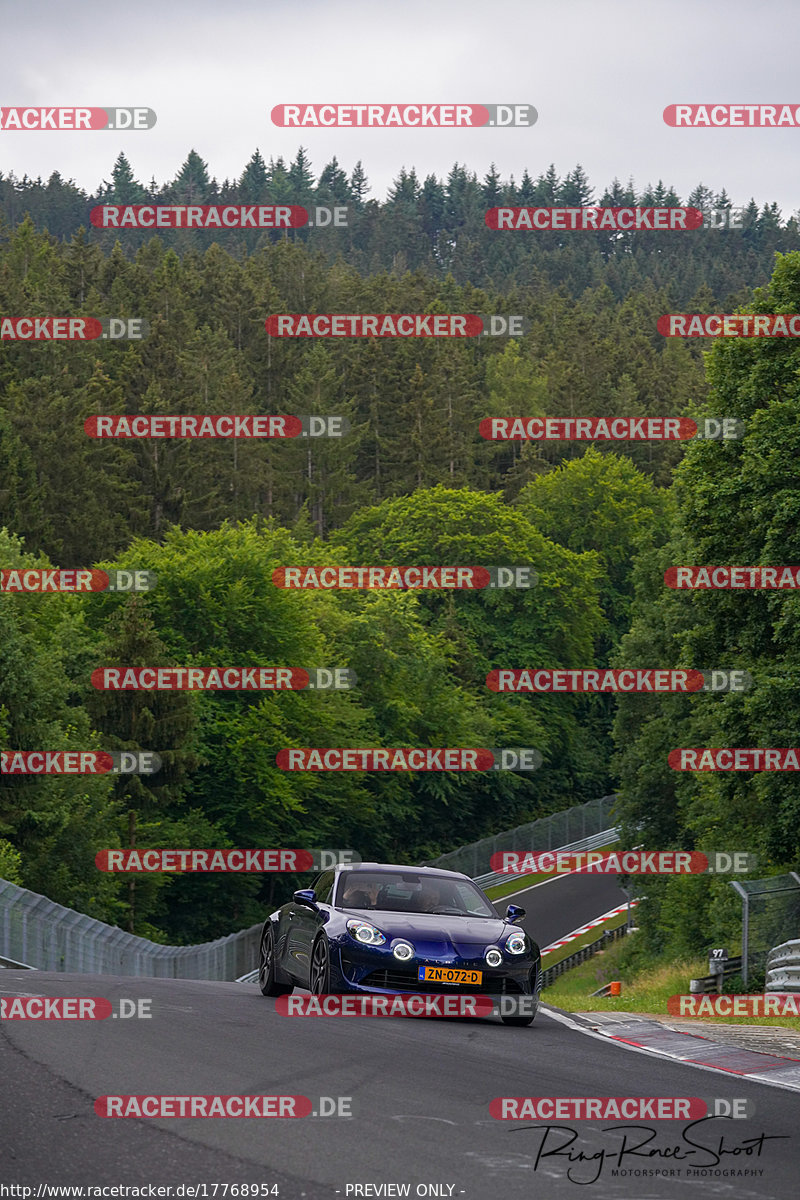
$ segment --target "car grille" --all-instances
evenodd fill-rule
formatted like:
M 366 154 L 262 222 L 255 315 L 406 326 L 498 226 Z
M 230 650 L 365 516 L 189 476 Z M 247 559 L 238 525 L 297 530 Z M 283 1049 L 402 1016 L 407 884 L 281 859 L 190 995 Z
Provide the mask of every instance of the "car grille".
M 483 983 L 476 985 L 461 985 L 445 984 L 417 979 L 416 970 L 383 968 L 372 972 L 360 980 L 360 986 L 382 988 L 407 992 L 431 994 L 436 993 L 462 992 L 466 994 L 489 994 L 493 995 L 520 994 L 521 990 L 516 982 L 504 977 L 484 978 Z

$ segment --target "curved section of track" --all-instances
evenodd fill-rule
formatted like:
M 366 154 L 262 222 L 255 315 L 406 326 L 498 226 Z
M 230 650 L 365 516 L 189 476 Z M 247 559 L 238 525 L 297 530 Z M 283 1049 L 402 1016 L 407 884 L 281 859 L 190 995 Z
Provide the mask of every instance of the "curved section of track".
M 762 1176 L 688 1180 L 684 1178 L 612 1176 L 614 1164 L 606 1161 L 601 1180 L 584 1194 L 605 1199 L 676 1196 L 679 1188 L 694 1187 L 698 1196 L 787 1197 L 795 1195 L 800 1097 L 729 1076 L 660 1060 L 593 1039 L 542 1014 L 529 1029 L 514 1029 L 493 1021 L 384 1018 L 304 1019 L 280 1017 L 254 985 L 59 975 L 8 970 L 0 973 L 0 994 L 79 995 L 152 999 L 152 1018 L 95 1022 L 5 1021 L 0 1028 L 0 1074 L 4 1101 L 0 1137 L 0 1178 L 4 1182 L 102 1184 L 279 1183 L 282 1200 L 403 1195 L 396 1191 L 347 1191 L 348 1186 L 397 1184 L 441 1186 L 433 1195 L 480 1200 L 576 1195 L 564 1155 L 536 1158 L 543 1134 L 528 1122 L 499 1122 L 489 1116 L 489 1103 L 496 1096 L 745 1096 L 755 1101 L 758 1116 L 748 1121 L 713 1121 L 713 1142 L 723 1136 L 732 1147 L 761 1132 L 792 1139 L 765 1143 L 761 1156 L 732 1154 L 723 1166 L 764 1171 Z M 265 1094 L 309 1095 L 317 1109 L 320 1096 L 351 1096 L 353 1118 L 108 1120 L 94 1115 L 93 1098 L 106 1094 Z M 622 1136 L 608 1124 L 577 1122 L 573 1152 L 619 1151 Z M 655 1122 L 659 1147 L 677 1144 L 680 1125 Z M 625 1166 L 654 1170 L 654 1160 L 635 1156 Z M 590 1178 L 592 1163 L 577 1165 L 574 1178 Z M 673 1160 L 660 1158 L 655 1166 L 669 1171 Z

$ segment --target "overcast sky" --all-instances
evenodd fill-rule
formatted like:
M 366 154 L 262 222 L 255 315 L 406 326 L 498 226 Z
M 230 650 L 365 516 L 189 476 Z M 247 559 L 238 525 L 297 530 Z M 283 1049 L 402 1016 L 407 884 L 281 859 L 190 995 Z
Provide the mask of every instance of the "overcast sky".
M 136 133 L 0 131 L 0 171 L 47 178 L 54 169 L 90 191 L 108 178 L 118 152 L 124 150 L 141 182 L 171 180 L 192 147 L 198 151 L 219 181 L 238 176 L 256 147 L 265 156 L 292 158 L 301 143 L 307 147 L 315 175 L 334 154 L 348 173 L 360 157 L 371 184 L 370 198 L 382 199 L 401 166 L 443 177 L 456 160 L 483 176 L 493 160 L 504 179 L 528 169 L 535 178 L 553 161 L 561 177 L 580 161 L 599 195 L 615 176 L 640 188 L 661 178 L 685 198 L 697 182 L 727 191 L 735 203 L 778 201 L 785 217 L 800 207 L 797 128 L 672 129 L 663 123 L 662 112 L 667 103 L 800 103 L 798 0 L 438 0 L 113 0 L 106 4 L 76 0 L 0 0 L 3 55 L 0 106 L 145 105 L 158 113 L 155 129 Z M 275 104 L 298 102 L 435 102 L 534 104 L 540 117 L 532 129 L 282 129 L 272 126 L 269 112 Z

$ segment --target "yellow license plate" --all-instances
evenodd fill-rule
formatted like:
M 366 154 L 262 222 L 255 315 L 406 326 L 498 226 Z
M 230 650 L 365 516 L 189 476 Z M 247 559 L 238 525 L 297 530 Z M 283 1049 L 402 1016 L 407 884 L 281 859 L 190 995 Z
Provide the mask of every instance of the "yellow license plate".
M 440 967 L 419 967 L 418 972 L 418 979 L 433 982 L 458 985 L 479 985 L 482 981 L 482 971 Z

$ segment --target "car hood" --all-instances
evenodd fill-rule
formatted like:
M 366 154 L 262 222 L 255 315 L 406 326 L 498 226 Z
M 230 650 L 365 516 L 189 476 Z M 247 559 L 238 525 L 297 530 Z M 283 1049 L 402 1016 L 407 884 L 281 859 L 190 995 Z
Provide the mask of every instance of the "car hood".
M 487 918 L 374 910 L 340 910 L 339 911 L 346 919 L 357 918 L 373 924 L 389 938 L 405 937 L 410 941 L 441 942 L 455 947 L 459 945 L 489 945 L 504 941 L 514 927 L 499 918 Z

